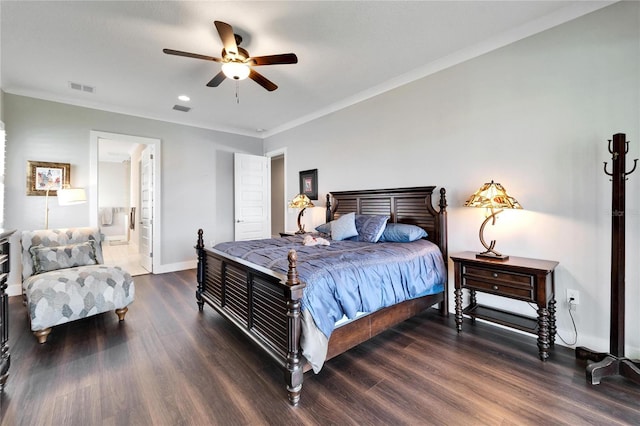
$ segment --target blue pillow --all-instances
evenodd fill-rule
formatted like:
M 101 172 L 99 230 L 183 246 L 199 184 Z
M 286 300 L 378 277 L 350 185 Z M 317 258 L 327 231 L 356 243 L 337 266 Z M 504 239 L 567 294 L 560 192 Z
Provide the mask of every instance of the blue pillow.
M 373 243 L 378 242 L 387 224 L 389 216 L 383 215 L 364 215 L 356 214 L 355 219 L 355 224 L 358 234 L 356 237 L 351 238 L 351 240 L 363 242 L 369 242 Z
M 322 233 L 326 234 L 330 234 L 331 232 L 331 222 L 330 222 L 319 225 L 315 229 L 316 231 Z
M 411 242 L 428 236 L 427 232 L 423 229 L 414 225 L 398 223 L 388 223 L 385 228 L 378 242 Z
M 331 222 L 331 238 L 337 241 L 344 240 L 351 237 L 359 235 L 358 234 L 355 224 L 355 213 L 348 213 L 335 220 Z

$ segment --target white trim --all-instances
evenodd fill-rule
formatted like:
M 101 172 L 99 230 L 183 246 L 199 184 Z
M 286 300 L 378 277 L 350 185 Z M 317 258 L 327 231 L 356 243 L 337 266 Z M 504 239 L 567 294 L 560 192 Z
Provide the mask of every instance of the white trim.
M 12 296 L 17 296 L 22 294 L 22 287 L 21 283 L 16 283 L 18 284 L 11 284 L 7 286 L 6 291 L 7 296 L 11 297 Z
M 161 229 L 162 225 L 161 214 L 162 207 L 161 194 L 161 139 L 149 138 L 115 133 L 96 131 L 90 130 L 90 173 L 89 188 L 87 188 L 87 192 L 89 204 L 89 218 L 90 226 L 98 227 L 98 201 L 97 194 L 98 172 L 98 145 L 100 139 L 116 140 L 144 145 L 150 145 L 154 146 L 154 171 L 153 218 L 154 222 L 153 231 L 153 273 L 158 273 L 161 269 Z
M 153 114 L 143 110 L 129 108 L 124 106 L 109 105 L 97 102 L 90 102 L 83 99 L 79 99 L 56 95 L 44 91 L 38 90 L 15 88 L 11 88 L 2 91 L 10 94 L 38 99 L 81 107 L 122 114 L 153 120 L 210 130 L 256 138 L 261 138 L 262 133 L 254 130 L 249 130 L 227 126 L 217 126 L 188 119 L 178 120 L 159 114 Z
M 513 29 L 505 31 L 479 43 L 457 51 L 375 86 L 349 97 L 343 99 L 326 107 L 263 132 L 260 136 L 264 139 L 351 106 L 386 92 L 426 77 L 440 71 L 454 66 L 487 53 L 562 24 L 615 3 L 618 0 L 593 2 L 575 2 L 570 5 Z
M 156 271 L 156 267 L 154 265 L 154 274 L 161 273 L 166 273 L 193 269 L 197 268 L 197 260 L 188 260 L 190 261 L 179 262 L 168 264 L 159 265 Z

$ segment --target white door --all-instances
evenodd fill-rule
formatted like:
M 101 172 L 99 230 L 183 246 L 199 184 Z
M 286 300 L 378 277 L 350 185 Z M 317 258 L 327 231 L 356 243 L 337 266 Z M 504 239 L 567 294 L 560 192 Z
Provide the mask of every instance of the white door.
M 153 162 L 154 146 L 148 145 L 142 153 L 140 171 L 140 240 L 139 244 L 140 256 L 140 263 L 143 268 L 152 273 L 153 241 L 153 175 L 154 171 L 153 166 Z
M 271 237 L 270 208 L 270 159 L 266 157 L 234 153 L 234 201 L 235 241 L 267 238 Z

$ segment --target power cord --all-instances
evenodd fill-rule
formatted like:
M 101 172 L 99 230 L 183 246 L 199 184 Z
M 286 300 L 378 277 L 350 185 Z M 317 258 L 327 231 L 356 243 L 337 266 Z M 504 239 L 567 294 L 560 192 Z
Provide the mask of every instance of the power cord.
M 569 346 L 572 346 L 576 344 L 578 339 L 578 334 L 576 325 L 575 320 L 572 313 L 572 307 L 574 298 L 570 298 L 569 301 L 569 313 L 572 323 L 574 331 L 575 337 L 574 341 L 571 343 L 567 342 L 560 334 L 557 330 L 556 333 L 558 337 L 559 337 L 562 342 Z M 529 305 L 537 314 L 537 307 L 533 306 L 530 302 Z

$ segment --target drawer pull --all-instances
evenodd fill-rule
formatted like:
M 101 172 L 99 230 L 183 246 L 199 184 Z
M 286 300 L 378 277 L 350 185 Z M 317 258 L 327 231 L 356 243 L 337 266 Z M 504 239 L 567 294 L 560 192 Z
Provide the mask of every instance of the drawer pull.
M 497 285 L 493 285 L 492 289 L 493 287 L 493 290 L 498 290 L 499 287 Z
M 498 277 L 498 274 L 494 272 L 492 275 L 495 279 L 496 278 Z

